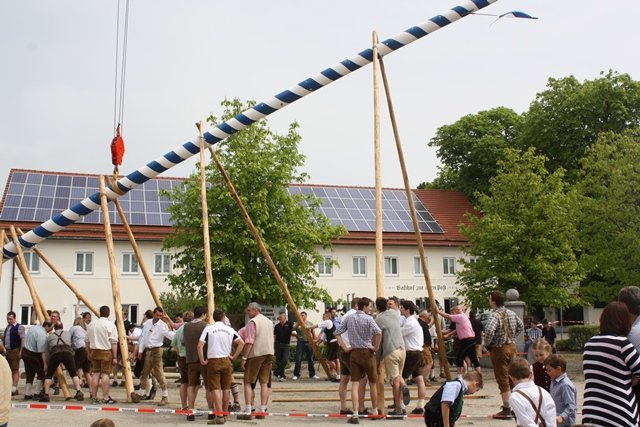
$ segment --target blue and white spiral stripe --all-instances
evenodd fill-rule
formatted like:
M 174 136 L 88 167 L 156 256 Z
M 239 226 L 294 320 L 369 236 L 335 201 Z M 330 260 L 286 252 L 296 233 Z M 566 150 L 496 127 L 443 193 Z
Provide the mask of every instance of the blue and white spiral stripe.
M 325 69 L 315 76 L 302 81 L 290 88 L 279 93 L 269 100 L 258 104 L 233 118 L 217 126 L 209 132 L 204 133 L 205 142 L 210 146 L 247 127 L 257 121 L 317 90 L 365 66 L 373 61 L 373 49 L 367 49 L 341 62 L 333 67 Z M 441 28 L 493 3 L 498 0 L 471 0 L 448 11 L 442 15 L 435 16 L 423 24 L 408 29 L 396 36 L 383 41 L 376 46 L 381 57 L 401 48 Z M 198 144 L 188 141 L 179 147 L 154 160 L 111 185 L 107 189 L 107 197 L 110 202 L 194 155 L 200 152 Z M 17 239 L 23 248 L 30 248 L 100 207 L 99 193 L 95 193 L 32 230 Z M 18 251 L 12 241 L 3 247 L 3 262 L 16 256 Z

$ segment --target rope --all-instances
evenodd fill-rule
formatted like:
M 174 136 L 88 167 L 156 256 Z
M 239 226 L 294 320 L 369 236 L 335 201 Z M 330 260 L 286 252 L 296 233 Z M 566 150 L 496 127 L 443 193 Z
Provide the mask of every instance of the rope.
M 114 85 L 114 109 L 113 120 L 114 136 L 117 125 L 121 124 L 121 133 L 123 133 L 123 126 L 125 98 L 126 69 L 127 61 L 128 31 L 130 1 L 126 0 L 124 15 L 124 27 L 122 31 L 122 51 L 120 51 L 120 38 L 121 32 L 120 28 L 121 20 L 121 7 L 120 0 L 118 0 L 116 26 L 116 33 Z

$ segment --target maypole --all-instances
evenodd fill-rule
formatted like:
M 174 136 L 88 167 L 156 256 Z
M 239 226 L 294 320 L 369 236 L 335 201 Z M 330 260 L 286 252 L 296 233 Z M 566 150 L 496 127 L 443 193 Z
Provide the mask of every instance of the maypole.
M 257 121 L 319 89 L 371 63 L 373 59 L 373 50 L 369 48 L 350 58 L 344 60 L 333 67 L 325 69 L 315 76 L 306 79 L 292 87 L 279 93 L 269 100 L 258 104 L 216 127 L 203 135 L 207 146 L 214 145 Z M 471 0 L 453 8 L 441 15 L 437 15 L 421 25 L 412 27 L 394 37 L 383 41 L 376 46 L 379 56 L 383 57 L 493 3 L 498 0 Z M 189 141 L 122 178 L 106 189 L 106 196 L 109 201 L 115 200 L 126 193 L 198 153 L 200 149 L 197 143 Z M 18 238 L 19 244 L 24 248 L 30 248 L 77 221 L 82 217 L 100 208 L 100 193 L 97 192 Z M 10 242 L 3 247 L 3 262 L 13 258 L 17 255 L 16 243 Z

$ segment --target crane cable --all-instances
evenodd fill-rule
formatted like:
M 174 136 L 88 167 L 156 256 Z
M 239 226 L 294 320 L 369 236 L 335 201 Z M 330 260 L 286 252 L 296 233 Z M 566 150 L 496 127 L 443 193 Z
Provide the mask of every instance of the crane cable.
M 125 100 L 125 91 L 128 36 L 129 0 L 126 0 L 124 15 L 124 23 L 122 33 L 122 51 L 120 51 L 120 46 L 121 2 L 118 0 L 116 30 L 115 68 L 114 89 L 114 114 L 113 118 L 114 136 L 111 143 L 111 152 L 112 158 L 114 182 L 118 180 L 119 165 L 121 165 L 125 149 L 122 135 L 123 131 L 123 123 Z

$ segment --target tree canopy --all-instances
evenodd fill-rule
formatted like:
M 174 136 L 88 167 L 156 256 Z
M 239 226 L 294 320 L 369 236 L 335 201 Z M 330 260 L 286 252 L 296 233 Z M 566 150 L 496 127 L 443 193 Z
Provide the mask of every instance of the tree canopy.
M 297 123 L 292 123 L 286 134 L 280 135 L 270 130 L 264 119 L 227 138 L 218 148 L 218 155 L 242 200 L 252 220 L 262 236 L 275 263 L 295 302 L 301 306 L 313 306 L 317 300 L 327 300 L 327 292 L 316 285 L 316 263 L 321 259 L 316 247 L 330 248 L 332 241 L 344 233 L 344 228 L 333 225 L 319 212 L 317 199 L 310 195 L 289 194 L 288 185 L 305 182 L 307 175 L 297 171 L 304 164 L 304 156 L 297 150 L 300 139 Z M 256 301 L 267 304 L 284 305 L 285 299 L 215 165 L 211 163 L 206 166 L 207 196 L 212 267 L 216 305 L 229 310 L 242 310 L 249 301 Z M 176 251 L 175 263 L 178 273 L 169 276 L 170 286 L 179 294 L 190 294 L 202 297 L 206 295 L 199 172 L 195 172 L 181 188 L 177 188 L 168 194 L 173 203 L 169 210 L 176 232 L 164 240 L 164 247 Z M 207 120 L 213 125 L 233 117 L 254 104 L 235 100 L 221 102 L 224 111 L 220 119 L 212 116 Z
M 576 301 L 569 291 L 573 283 L 581 278 L 574 247 L 577 240 L 575 225 L 572 216 L 570 196 L 566 191 L 561 169 L 549 175 L 544 166 L 545 158 L 535 154 L 533 148 L 521 153 L 513 148 L 505 151 L 505 159 L 498 161 L 498 173 L 490 182 L 490 195 L 479 194 L 477 207 L 482 215 L 469 217 L 472 222 L 467 226 L 461 226 L 461 231 L 470 239 L 466 254 L 472 257 L 473 262 L 463 261 L 465 269 L 459 274 L 459 281 L 462 285 L 462 295 L 479 307 L 487 305 L 486 297 L 491 290 L 516 288 L 524 301 L 532 305 L 557 306 L 560 301 Z

